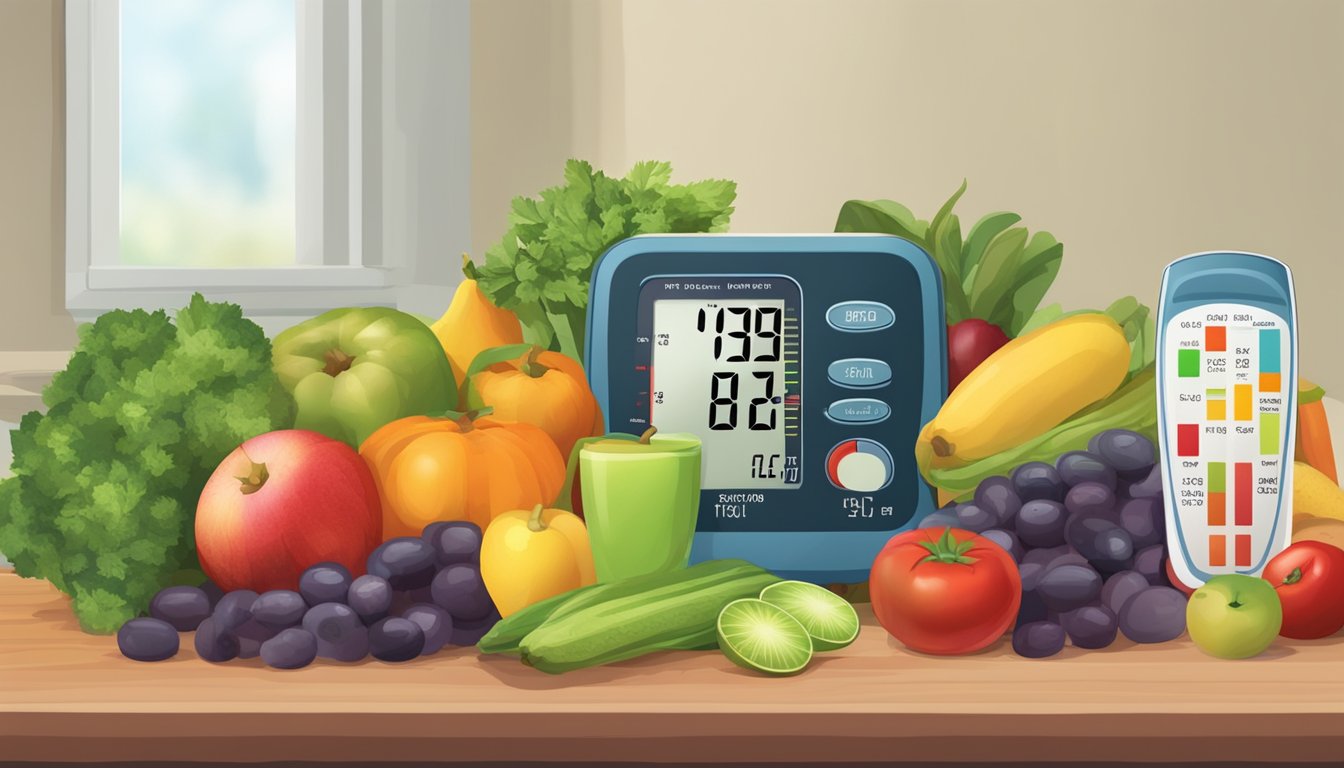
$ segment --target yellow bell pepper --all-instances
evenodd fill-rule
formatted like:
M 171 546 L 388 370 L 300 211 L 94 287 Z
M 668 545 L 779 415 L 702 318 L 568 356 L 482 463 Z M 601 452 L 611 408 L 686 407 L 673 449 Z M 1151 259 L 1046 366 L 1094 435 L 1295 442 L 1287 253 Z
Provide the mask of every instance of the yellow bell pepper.
M 595 583 L 596 577 L 586 528 L 582 520 L 568 511 L 543 507 L 540 503 L 531 510 L 515 510 L 498 515 L 489 525 L 483 536 L 480 557 L 481 577 L 500 614 L 504 617 L 549 597 Z

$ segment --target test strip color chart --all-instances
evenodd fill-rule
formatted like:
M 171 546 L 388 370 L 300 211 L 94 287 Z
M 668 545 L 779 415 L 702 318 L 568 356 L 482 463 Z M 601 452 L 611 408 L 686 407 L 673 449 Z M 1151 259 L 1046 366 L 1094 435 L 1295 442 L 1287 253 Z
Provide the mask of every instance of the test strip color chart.
M 1274 313 L 1259 308 L 1230 304 L 1209 304 L 1179 313 L 1167 320 L 1164 353 L 1164 437 L 1168 451 L 1176 450 L 1166 463 L 1176 495 L 1176 508 L 1192 565 L 1206 573 L 1250 572 L 1268 545 L 1278 504 L 1278 490 L 1289 427 L 1283 377 L 1291 369 L 1286 323 Z

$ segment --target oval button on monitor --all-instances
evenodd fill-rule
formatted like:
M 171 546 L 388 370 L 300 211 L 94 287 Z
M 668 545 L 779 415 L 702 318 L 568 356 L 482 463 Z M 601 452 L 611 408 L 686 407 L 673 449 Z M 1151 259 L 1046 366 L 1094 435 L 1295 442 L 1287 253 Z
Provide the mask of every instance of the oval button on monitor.
M 826 317 L 828 324 L 837 330 L 848 332 L 860 332 L 881 330 L 894 325 L 894 314 L 890 307 L 882 303 L 873 301 L 848 301 L 835 304 L 827 310 Z
M 889 417 L 891 410 L 888 404 L 880 400 L 868 398 L 854 398 L 836 401 L 830 404 L 826 411 L 826 416 L 835 422 L 849 424 L 869 424 L 884 421 Z
M 872 388 L 882 386 L 890 382 L 892 375 L 892 370 L 889 364 L 880 360 L 865 358 L 849 358 L 834 361 L 830 364 L 827 371 L 829 380 L 836 385 L 848 388 Z

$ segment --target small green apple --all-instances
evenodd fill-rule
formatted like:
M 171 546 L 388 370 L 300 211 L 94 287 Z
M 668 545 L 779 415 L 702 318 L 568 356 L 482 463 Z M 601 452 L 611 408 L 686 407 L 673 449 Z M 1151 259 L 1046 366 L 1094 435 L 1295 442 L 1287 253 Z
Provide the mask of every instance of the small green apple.
M 1282 620 L 1282 607 L 1274 587 L 1265 579 L 1237 574 L 1215 576 L 1192 594 L 1187 606 L 1187 628 L 1192 640 L 1203 651 L 1218 658 L 1235 659 L 1247 658 L 1257 655 L 1268 648 L 1280 631 Z

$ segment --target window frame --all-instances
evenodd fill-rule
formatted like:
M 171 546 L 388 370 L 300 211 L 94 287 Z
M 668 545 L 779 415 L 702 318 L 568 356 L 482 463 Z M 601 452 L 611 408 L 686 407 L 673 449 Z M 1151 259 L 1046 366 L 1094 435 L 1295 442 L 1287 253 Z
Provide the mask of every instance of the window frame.
M 395 53 L 399 32 L 432 15 L 445 27 L 446 44 L 466 46 L 470 38 L 466 0 L 437 5 L 369 0 L 295 0 L 297 44 L 295 263 L 289 266 L 220 268 L 152 267 L 120 264 L 120 93 L 119 70 L 120 0 L 66 0 L 66 307 L 78 323 L 115 308 L 171 309 L 183 306 L 198 289 L 214 300 L 233 301 L 270 333 L 333 307 L 383 305 L 429 314 L 442 311 L 447 293 L 461 276 L 428 259 L 464 250 L 469 241 L 469 151 L 465 126 L 458 136 L 402 135 L 399 140 L 457 141 L 434 155 L 438 168 L 384 168 L 383 125 L 389 123 L 383 92 L 444 91 L 440 101 L 465 119 L 470 95 L 469 56 L 444 57 L 433 77 L 409 67 L 384 67 L 383 48 Z M 458 206 L 450 213 L 450 242 L 428 250 L 412 218 L 390 214 L 381 196 L 392 187 L 424 192 L 425 178 L 434 173 L 450 176 L 437 186 Z

